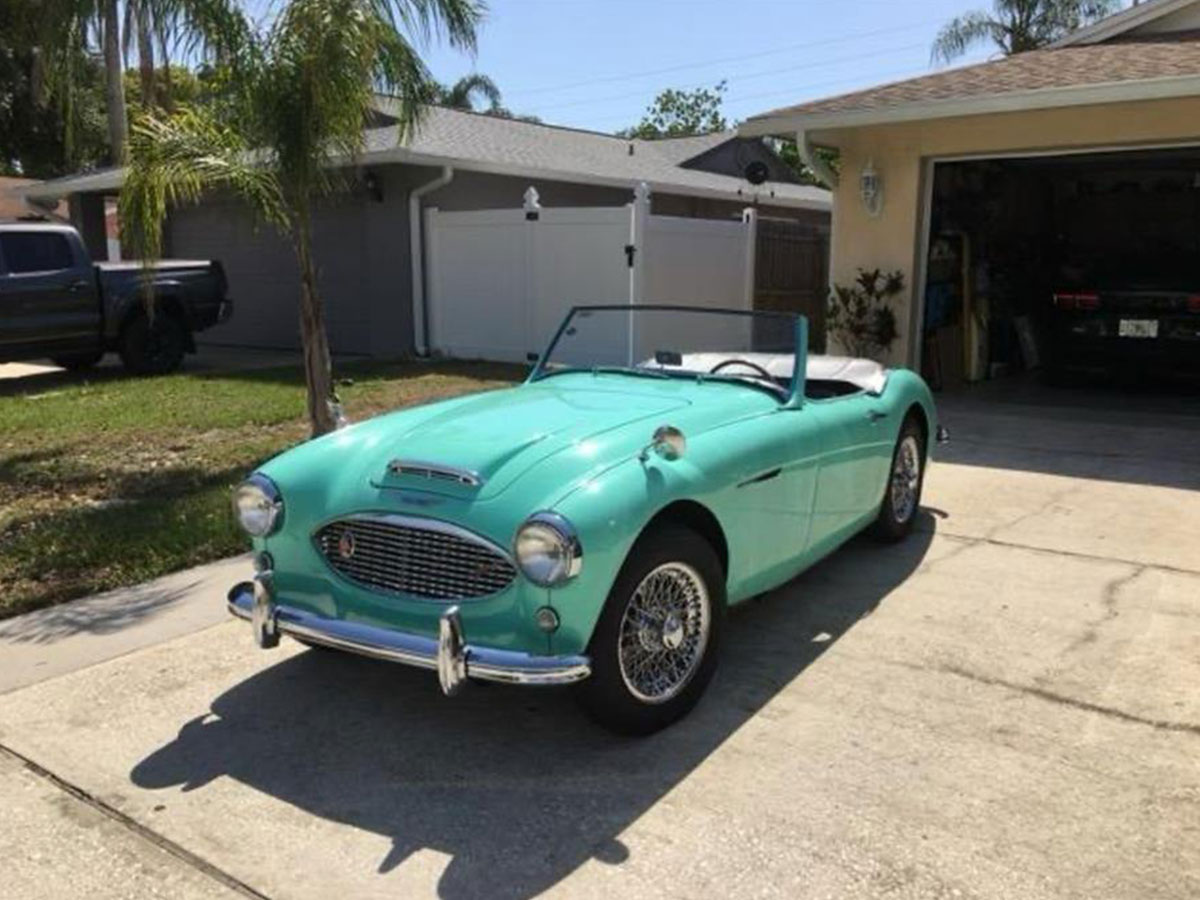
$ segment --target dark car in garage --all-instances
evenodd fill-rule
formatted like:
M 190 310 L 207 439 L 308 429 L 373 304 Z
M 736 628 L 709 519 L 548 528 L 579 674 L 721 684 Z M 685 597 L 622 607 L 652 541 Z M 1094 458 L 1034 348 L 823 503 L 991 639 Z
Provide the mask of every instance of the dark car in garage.
M 1200 278 L 1179 270 L 1179 260 L 1157 259 L 1148 252 L 1138 259 L 1114 259 L 1085 268 L 1065 269 L 1069 277 L 1061 279 L 1051 297 L 1045 320 L 1048 333 L 1046 367 L 1051 376 L 1072 369 L 1088 369 L 1128 376 L 1200 375 Z

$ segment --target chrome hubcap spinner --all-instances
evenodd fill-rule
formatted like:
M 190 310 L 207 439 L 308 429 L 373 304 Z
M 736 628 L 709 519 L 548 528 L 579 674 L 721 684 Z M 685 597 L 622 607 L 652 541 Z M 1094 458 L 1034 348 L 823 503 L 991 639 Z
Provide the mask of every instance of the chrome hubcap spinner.
M 914 436 L 908 435 L 901 442 L 897 450 L 893 467 L 890 484 L 892 508 L 897 521 L 903 523 L 908 521 L 916 511 L 920 477 L 920 469 L 921 463 L 918 442 Z
M 670 562 L 657 567 L 645 576 L 628 601 L 619 630 L 618 661 L 622 678 L 628 690 L 642 702 L 654 704 L 665 702 L 678 694 L 694 675 L 704 655 L 710 628 L 710 609 L 708 591 L 700 574 L 691 566 L 681 562 Z

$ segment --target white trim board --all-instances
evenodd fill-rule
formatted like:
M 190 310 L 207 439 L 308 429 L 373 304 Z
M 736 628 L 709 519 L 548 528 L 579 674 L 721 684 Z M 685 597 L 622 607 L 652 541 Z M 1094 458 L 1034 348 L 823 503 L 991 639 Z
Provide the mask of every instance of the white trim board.
M 749 119 L 738 128 L 739 135 L 747 137 L 876 125 L 1009 112 L 1017 112 L 1146 100 L 1200 96 L 1200 74 L 1137 80 L 1130 80 L 924 101 L 830 112 L 790 113 L 784 110 Z

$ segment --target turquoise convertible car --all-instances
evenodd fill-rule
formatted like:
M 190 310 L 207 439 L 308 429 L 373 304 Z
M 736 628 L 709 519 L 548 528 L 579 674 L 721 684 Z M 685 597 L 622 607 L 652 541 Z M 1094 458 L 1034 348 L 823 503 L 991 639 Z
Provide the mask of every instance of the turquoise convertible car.
M 235 490 L 237 519 L 253 538 L 257 575 L 229 591 L 229 611 L 250 621 L 259 647 L 275 647 L 281 636 L 436 671 L 446 695 L 473 679 L 528 685 L 573 685 L 586 712 L 604 725 L 625 733 L 649 733 L 678 719 L 696 703 L 716 669 L 726 608 L 783 584 L 867 527 L 886 540 L 900 540 L 914 527 L 931 440 L 944 438 L 929 390 L 916 374 L 865 360 L 807 355 L 807 321 L 795 315 L 663 306 L 593 306 L 573 309 L 524 384 L 385 414 L 298 446 L 265 463 Z

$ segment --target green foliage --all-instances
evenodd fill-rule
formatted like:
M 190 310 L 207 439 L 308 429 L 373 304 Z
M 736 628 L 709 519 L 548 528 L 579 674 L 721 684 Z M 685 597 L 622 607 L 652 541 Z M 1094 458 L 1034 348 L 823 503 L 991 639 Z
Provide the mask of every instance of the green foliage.
M 501 92 L 493 80 L 485 74 L 475 73 L 463 77 L 451 85 L 435 83 L 433 87 L 433 102 L 437 105 L 463 111 L 476 111 L 475 101 L 478 96 L 488 103 L 485 112 L 493 112 L 501 108 Z
M 374 119 L 377 92 L 390 93 L 401 136 L 416 125 L 436 86 L 412 43 L 443 34 L 454 47 L 472 49 L 481 8 L 475 0 L 291 0 L 262 27 L 251 22 L 233 0 L 189 0 L 192 27 L 201 35 L 213 68 L 210 83 L 215 100 L 204 107 L 185 107 L 173 113 L 151 110 L 135 121 L 127 176 L 121 199 L 122 242 L 148 263 L 161 254 L 161 231 L 171 205 L 196 201 L 207 189 L 229 189 L 291 240 L 300 268 L 300 321 L 309 391 L 307 401 L 314 435 L 334 428 L 329 352 L 312 239 L 312 209 L 318 198 L 349 189 L 368 124 Z
M 168 110 L 176 105 L 191 106 L 203 104 L 213 99 L 209 81 L 184 66 L 172 64 L 155 69 L 154 92 L 150 105 Z M 139 108 L 146 106 L 146 102 L 142 95 L 142 87 L 139 70 L 129 69 L 124 74 L 124 88 L 131 117 L 135 116 Z
M 898 337 L 897 322 L 890 304 L 904 289 L 903 272 L 895 271 L 885 274 L 878 270 L 859 269 L 855 281 L 849 286 L 835 285 L 831 293 L 826 321 L 827 332 L 853 357 L 876 358 L 889 349 Z
M 1006 56 L 1043 47 L 1058 40 L 1074 30 L 1111 14 L 1119 9 L 1121 0 L 993 0 L 991 12 L 976 10 L 954 18 L 942 27 L 933 45 L 932 56 L 934 62 L 949 63 L 977 44 L 990 42 Z
M 0 172 L 40 178 L 54 177 L 98 163 L 107 156 L 107 138 L 104 118 L 103 73 L 99 62 L 87 52 L 83 33 L 66 34 L 62 44 L 52 48 L 37 48 L 45 25 L 45 7 L 36 0 L 0 0 Z
M 693 90 L 669 89 L 662 91 L 648 108 L 640 123 L 617 133 L 621 137 L 644 139 L 698 135 L 727 130 L 729 126 L 722 109 L 727 83 L 723 80 L 712 88 L 698 88 Z
M 796 173 L 800 180 L 804 184 L 826 187 L 800 158 L 798 148 L 795 140 L 783 139 L 773 139 L 771 143 L 773 151 Z M 840 158 L 837 151 L 831 148 L 817 147 L 815 151 L 816 155 L 825 161 L 835 173 L 840 172 Z

